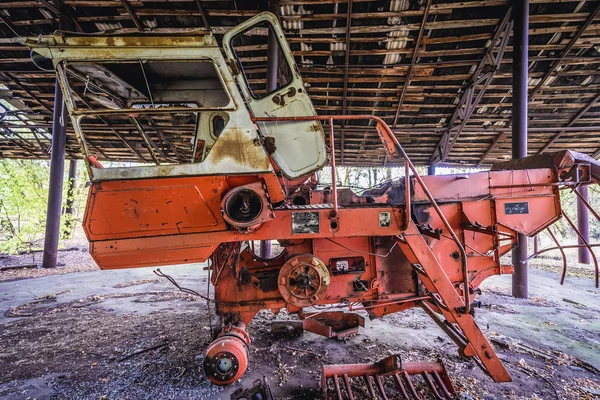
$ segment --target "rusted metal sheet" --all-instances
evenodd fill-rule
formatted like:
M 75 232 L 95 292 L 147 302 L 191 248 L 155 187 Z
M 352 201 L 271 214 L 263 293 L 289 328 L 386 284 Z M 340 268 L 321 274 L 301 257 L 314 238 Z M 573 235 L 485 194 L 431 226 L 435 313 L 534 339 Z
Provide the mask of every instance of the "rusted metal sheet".
M 351 336 L 357 335 L 360 327 L 364 327 L 365 322 L 364 317 L 354 313 L 347 313 L 341 312 L 323 312 L 306 314 L 303 323 L 304 330 L 329 338 L 335 338 L 339 340 L 344 340 Z

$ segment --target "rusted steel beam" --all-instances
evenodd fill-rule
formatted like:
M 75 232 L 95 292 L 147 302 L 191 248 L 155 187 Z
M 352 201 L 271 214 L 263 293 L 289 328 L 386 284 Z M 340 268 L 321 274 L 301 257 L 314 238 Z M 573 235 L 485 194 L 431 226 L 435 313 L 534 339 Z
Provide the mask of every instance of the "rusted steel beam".
M 80 24 L 76 19 L 69 11 L 60 0 L 52 0 L 57 4 L 56 8 L 53 4 L 46 0 L 36 0 L 43 5 L 43 7 L 48 9 L 54 13 L 58 17 L 67 19 L 70 25 L 74 26 L 77 31 L 83 33 L 84 31 Z
M 427 0 L 424 12 L 417 39 L 415 43 L 410 65 L 400 94 L 399 99 L 398 105 L 396 110 L 393 122 L 393 127 L 396 127 L 400 112 L 405 99 L 405 97 L 413 75 L 415 64 L 417 63 L 422 40 L 424 33 L 426 23 L 429 16 L 429 12 L 431 7 L 431 0 Z
M 567 128 L 571 127 L 589 111 L 600 99 L 600 93 L 599 93 L 583 108 L 571 119 L 567 125 Z M 542 153 L 549 149 L 566 131 L 561 131 L 555 135 L 538 153 Z
M 135 12 L 131 7 L 128 2 L 128 0 L 121 0 L 121 2 L 126 11 L 127 12 L 134 23 L 136 27 L 139 31 L 143 31 L 144 29 Z
M 516 1 L 514 7 L 514 34 L 513 67 L 513 90 L 512 113 L 513 117 L 512 132 L 512 159 L 519 159 L 527 156 L 527 138 L 528 88 L 529 14 L 529 0 Z M 518 245 L 512 252 L 512 260 L 514 268 L 512 279 L 512 296 L 519 298 L 528 298 L 528 266 L 526 261 L 527 255 L 527 235 L 518 233 Z
M 440 140 L 429 162 L 434 163 L 445 160 L 450 153 L 453 147 L 488 88 L 494 78 L 495 73 L 500 67 L 508 42 L 512 28 L 512 23 L 511 18 L 512 8 L 509 8 L 503 19 L 496 30 L 491 42 L 490 46 L 486 51 L 474 72 L 470 81 L 463 93 L 448 124 L 448 128 Z M 454 125 L 459 118 L 460 124 Z
M 17 33 L 16 28 L 11 21 L 7 16 L 0 15 L 0 22 L 7 26 L 13 33 L 16 36 L 14 37 L 18 37 L 21 36 Z
M 541 80 L 534 88 L 529 95 L 529 101 L 532 101 L 534 97 L 545 84 L 548 79 L 555 71 L 562 62 L 585 31 L 593 22 L 600 12 L 600 6 L 597 6 L 595 10 L 590 14 L 588 18 L 578 31 L 575 34 L 571 40 L 567 45 L 563 51 L 561 56 L 557 60 L 552 63 L 550 67 L 546 72 Z
M 8 72 L 4 72 L 3 74 L 12 81 L 11 83 L 18 87 L 26 93 L 33 100 L 39 104 L 49 112 L 52 114 L 53 110 L 43 102 L 43 101 L 33 94 L 31 90 L 30 90 L 25 86 L 20 83 L 18 79 Z
M 196 5 L 200 12 L 203 23 L 208 30 L 211 30 L 211 28 L 208 21 L 206 12 L 203 6 L 202 1 L 203 0 L 194 0 Z

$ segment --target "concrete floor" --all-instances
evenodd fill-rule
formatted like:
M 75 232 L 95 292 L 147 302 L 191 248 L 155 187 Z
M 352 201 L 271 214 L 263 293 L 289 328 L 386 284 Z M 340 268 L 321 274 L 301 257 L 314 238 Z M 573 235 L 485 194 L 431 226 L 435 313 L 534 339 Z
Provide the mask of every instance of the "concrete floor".
M 393 353 L 401 353 L 404 358 L 431 361 L 441 356 L 463 398 L 578 398 L 600 392 L 600 381 L 596 375 L 573 365 L 567 358 L 562 365 L 552 365 L 531 355 L 504 349 L 497 349 L 515 382 L 507 384 L 495 384 L 470 362 L 456 356 L 456 347 L 421 310 L 411 310 L 369 322 L 360 334 L 343 343 L 324 339 L 308 332 L 295 339 L 277 339 L 270 334 L 268 325 L 274 316 L 263 312 L 249 328 L 254 341 L 249 371 L 241 381 L 225 389 L 210 385 L 193 361 L 194 354 L 202 352 L 209 339 L 205 303 L 180 295 L 171 284 L 154 276 L 151 268 L 128 270 L 84 272 L 0 283 L 0 399 L 72 399 L 211 398 L 228 399 L 231 390 L 250 385 L 255 378 L 268 376 L 277 398 L 302 399 L 318 398 L 320 366 L 324 363 L 360 362 L 375 361 Z M 590 279 L 570 277 L 563 287 L 558 284 L 558 275 L 548 271 L 530 270 L 530 300 L 520 300 L 510 297 L 510 276 L 492 277 L 483 284 L 482 309 L 477 310 L 477 320 L 488 337 L 504 336 L 544 351 L 557 351 L 582 360 L 600 369 L 600 310 L 599 293 Z M 206 290 L 206 276 L 201 264 L 161 268 L 184 286 L 200 291 Z M 20 310 L 32 315 L 18 318 L 6 316 L 9 310 L 43 296 L 64 292 L 55 301 Z M 122 355 L 167 339 L 171 344 L 160 351 L 145 353 L 126 362 L 117 362 Z M 550 378 L 543 380 L 527 374 L 518 365 L 524 365 Z M 583 385 L 590 388 L 582 393 L 577 392 Z

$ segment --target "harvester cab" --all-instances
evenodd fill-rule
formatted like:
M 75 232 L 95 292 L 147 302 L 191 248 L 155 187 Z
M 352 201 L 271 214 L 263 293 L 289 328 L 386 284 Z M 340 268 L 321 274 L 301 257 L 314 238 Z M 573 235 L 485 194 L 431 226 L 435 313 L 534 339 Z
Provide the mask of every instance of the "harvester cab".
M 246 370 L 251 342 L 246 327 L 258 311 L 286 309 L 303 317 L 305 330 L 340 339 L 356 333 L 365 322 L 361 315 L 350 312 L 316 312 L 314 306 L 344 307 L 349 311 L 363 311 L 373 318 L 415 307 L 421 308 L 450 336 L 464 356 L 472 357 L 496 382 L 510 381 L 510 376 L 473 318 L 479 284 L 489 276 L 512 273 L 513 266 L 502 264 L 501 257 L 517 245 L 517 234 L 535 235 L 562 217 L 560 191 L 599 181 L 600 163 L 574 152 L 543 154 L 495 166 L 492 170 L 469 175 L 421 176 L 384 120 L 371 115 L 317 115 L 276 18 L 264 12 L 225 33 L 222 53 L 214 36 L 206 31 L 175 35 L 145 34 L 106 36 L 59 34 L 26 39 L 40 65 L 52 60 L 75 132 L 87 162 L 92 182 L 83 223 L 93 257 L 102 270 L 209 261 L 215 306 L 223 328 L 205 352 L 204 367 L 209 380 L 220 385 L 236 382 Z M 359 194 L 337 186 L 334 132 L 337 123 L 359 119 L 376 128 L 388 161 L 404 165 L 404 177 Z M 409 377 L 418 373 L 440 397 L 451 395 L 452 385 L 440 363 L 404 363 L 393 357 L 375 365 L 333 366 L 325 367 L 323 389 L 350 395 L 356 379 L 364 379 L 374 398 L 373 382 L 384 398 L 383 377 L 396 378 L 396 393 L 415 389 Z M 275 240 L 283 251 L 271 257 L 260 257 L 249 243 Z M 329 160 L 332 180 L 329 188 L 316 185 L 316 174 Z M 264 39 L 264 44 L 247 41 L 248 37 Z

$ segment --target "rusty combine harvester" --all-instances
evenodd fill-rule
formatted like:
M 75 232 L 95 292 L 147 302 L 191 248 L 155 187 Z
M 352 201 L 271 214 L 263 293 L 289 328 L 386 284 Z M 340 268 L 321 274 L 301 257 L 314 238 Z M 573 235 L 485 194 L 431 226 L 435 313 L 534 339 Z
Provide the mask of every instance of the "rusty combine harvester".
M 495 382 L 507 382 L 511 377 L 473 318 L 480 282 L 493 275 L 510 274 L 514 267 L 501 264 L 501 257 L 515 247 L 518 233 L 534 236 L 561 218 L 560 190 L 598 182 L 600 166 L 594 159 L 572 152 L 539 155 L 494 166 L 490 171 L 467 175 L 420 176 L 386 123 L 373 115 L 317 116 L 275 16 L 264 12 L 228 32 L 223 39 L 223 53 L 210 33 L 171 36 L 147 35 L 95 37 L 59 34 L 25 40 L 36 53 L 38 64 L 52 58 L 72 122 L 87 157 L 91 184 L 84 223 L 92 257 L 103 270 L 209 261 L 215 306 L 223 328 L 206 351 L 204 367 L 209 380 L 222 386 L 237 381 L 246 371 L 251 343 L 246 327 L 260 310 L 287 310 L 304 318 L 305 329 L 339 339 L 356 332 L 365 319 L 353 313 L 314 312 L 313 306 L 344 305 L 351 311 L 364 310 L 373 318 L 419 306 L 454 340 L 463 356 L 474 358 Z M 405 176 L 358 195 L 336 185 L 334 124 L 350 120 L 363 120 L 375 125 L 389 161 L 405 166 Z M 404 364 L 396 357 L 371 365 L 325 366 L 323 388 L 327 397 L 330 377 L 337 396 L 352 395 L 352 385 L 362 378 L 372 396 L 386 396 L 381 379 L 395 379 L 400 392 L 415 392 L 409 375 L 421 375 L 438 397 L 450 397 L 453 388 L 441 363 Z M 157 165 L 103 165 L 94 158 L 86 138 L 99 128 L 113 130 L 116 139 L 141 158 Z M 278 43 L 277 79 L 269 82 L 248 64 L 242 37 L 255 29 Z M 257 255 L 249 244 L 258 241 L 276 241 L 285 251 L 274 257 Z M 132 146 L 114 125 L 130 123 L 132 133 L 142 137 L 144 149 Z M 316 175 L 330 160 L 332 185 L 324 188 L 316 182 Z

